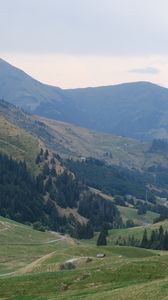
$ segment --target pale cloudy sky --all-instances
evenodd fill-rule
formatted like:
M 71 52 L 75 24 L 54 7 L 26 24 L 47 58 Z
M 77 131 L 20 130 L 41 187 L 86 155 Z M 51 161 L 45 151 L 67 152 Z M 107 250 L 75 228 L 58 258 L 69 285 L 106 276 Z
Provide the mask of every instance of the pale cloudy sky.
M 168 0 L 0 0 L 0 57 L 21 68 L 34 77 L 44 82 L 66 88 L 88 86 L 106 85 L 124 82 L 147 80 L 168 87 Z

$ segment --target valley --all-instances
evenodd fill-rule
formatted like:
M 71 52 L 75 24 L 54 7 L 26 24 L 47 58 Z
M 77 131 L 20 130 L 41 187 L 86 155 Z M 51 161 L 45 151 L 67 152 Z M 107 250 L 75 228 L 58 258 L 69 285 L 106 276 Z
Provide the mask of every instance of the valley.
M 168 30 L 168 1 L 117 0 L 81 0 L 46 0 L 0 0 L 0 35 L 1 39 L 0 56 L 0 300 L 168 300 L 168 76 L 168 42 L 166 38 Z
M 1 93 L 5 96 L 5 100 L 0 99 L 0 299 L 13 300 L 84 299 L 116 299 L 121 300 L 166 299 L 168 276 L 167 256 L 168 242 L 167 238 L 168 224 L 168 208 L 167 204 L 168 194 L 168 147 L 165 114 L 158 120 L 158 114 L 153 113 L 150 119 L 148 115 L 152 100 L 157 105 L 159 96 L 166 112 L 167 89 L 147 83 L 128 84 L 119 86 L 71 90 L 64 90 L 44 85 L 3 61 L 0 61 L 0 76 L 4 76 L 0 86 Z M 105 241 L 98 245 L 99 236 L 105 232 Z M 133 106 L 128 114 L 127 108 L 130 104 L 126 97 L 130 98 Z M 145 230 L 147 235 L 146 245 L 142 243 Z M 141 113 L 145 109 L 146 113 L 143 120 Z M 151 99 L 151 93 L 154 97 L 147 103 L 147 98 Z M 106 118 L 106 106 L 109 111 Z M 120 102 L 125 103 L 121 109 Z M 156 236 L 153 243 L 152 234 Z M 14 78 L 18 80 L 21 84 L 16 83 Z M 105 105 L 101 106 L 103 100 Z

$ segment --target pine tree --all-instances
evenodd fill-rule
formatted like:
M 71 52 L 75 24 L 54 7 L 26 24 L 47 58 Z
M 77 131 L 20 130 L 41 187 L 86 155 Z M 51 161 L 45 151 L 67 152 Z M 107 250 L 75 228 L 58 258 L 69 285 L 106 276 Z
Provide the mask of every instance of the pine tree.
M 160 226 L 159 231 L 159 249 L 164 249 L 164 230 L 162 226 Z
M 49 153 L 47 149 L 46 150 L 44 154 L 44 159 L 47 160 L 48 158 Z
M 149 244 L 151 246 L 149 247 L 155 249 L 157 240 L 157 232 L 154 230 L 152 230 Z
M 144 230 L 143 237 L 141 243 L 141 247 L 143 248 L 147 248 L 148 244 L 148 240 L 146 227 Z
M 97 240 L 97 246 L 106 245 L 107 245 L 106 235 L 107 237 L 107 235 L 104 229 L 100 232 L 100 233 Z
M 164 236 L 163 248 L 164 250 L 168 250 L 168 232 L 166 229 Z

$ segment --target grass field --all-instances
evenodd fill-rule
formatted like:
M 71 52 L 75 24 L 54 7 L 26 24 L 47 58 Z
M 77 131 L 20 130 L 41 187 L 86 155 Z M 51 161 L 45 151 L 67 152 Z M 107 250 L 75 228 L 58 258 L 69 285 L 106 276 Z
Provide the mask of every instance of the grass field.
M 51 243 L 52 244 L 46 244 L 50 241 L 58 239 L 60 237 L 54 233 L 45 233 L 33 230 L 31 227 L 22 225 L 17 223 L 13 221 L 7 220 L 7 222 L 5 218 L 0 217 L 0 275 L 18 270 L 23 267 L 39 258 L 44 255 L 48 254 L 50 251 L 55 250 L 55 245 Z
M 133 220 L 136 225 L 152 224 L 154 220 L 158 217 L 159 217 L 159 214 L 153 212 L 147 211 L 147 213 L 142 215 L 138 215 L 137 210 L 138 209 L 128 207 L 118 206 L 117 206 L 120 212 L 124 222 L 129 219 Z
M 40 232 L 36 231 L 31 228 L 0 217 L 0 299 L 17 300 L 23 300 L 38 299 L 42 300 L 57 299 L 107 299 L 122 300 L 128 299 L 132 300 L 136 299 L 140 300 L 147 299 L 167 299 L 168 285 L 168 253 L 165 251 L 155 251 L 137 248 L 127 247 L 121 247 L 112 245 L 110 239 L 114 239 L 117 235 L 128 234 L 133 230 L 138 235 L 142 234 L 143 227 L 119 230 L 113 230 L 109 232 L 109 240 L 108 246 L 102 247 L 97 247 L 94 240 L 90 241 L 82 241 L 78 242 L 66 236 L 62 236 L 62 240 L 58 240 L 60 236 L 50 232 Z M 59 267 L 69 261 L 73 263 L 74 269 L 62 270 Z M 101 260 L 96 257 L 96 253 L 104 253 L 105 257 Z M 166 228 L 168 227 L 168 221 L 161 224 Z M 147 227 L 150 231 L 152 226 L 159 226 L 155 224 Z M 47 243 L 55 239 L 55 242 Z M 12 274 L 6 274 L 11 272 L 15 272 Z

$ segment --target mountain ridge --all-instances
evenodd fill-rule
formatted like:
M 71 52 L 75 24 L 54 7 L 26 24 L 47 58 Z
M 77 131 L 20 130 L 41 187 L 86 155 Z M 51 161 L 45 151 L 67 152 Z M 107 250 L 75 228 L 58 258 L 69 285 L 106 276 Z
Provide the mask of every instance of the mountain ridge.
M 142 81 L 131 83 L 124 83 L 115 85 L 96 87 L 92 87 L 73 89 L 63 89 L 47 85 L 35 80 L 24 72 L 1 60 L 0 63 L 0 95 L 7 101 L 21 107 L 27 111 L 47 118 L 70 123 L 83 127 L 90 128 L 98 131 L 145 140 L 151 140 L 154 138 L 168 138 L 168 89 L 149 82 Z

